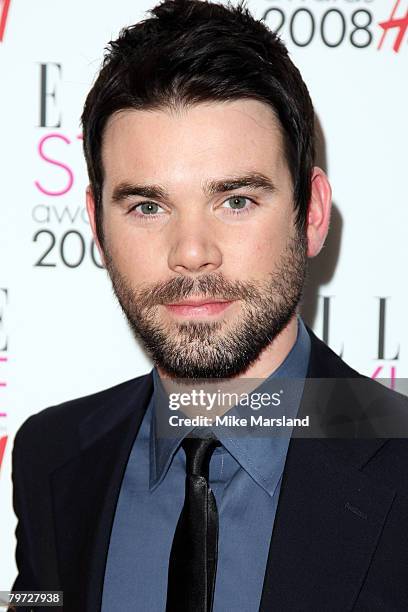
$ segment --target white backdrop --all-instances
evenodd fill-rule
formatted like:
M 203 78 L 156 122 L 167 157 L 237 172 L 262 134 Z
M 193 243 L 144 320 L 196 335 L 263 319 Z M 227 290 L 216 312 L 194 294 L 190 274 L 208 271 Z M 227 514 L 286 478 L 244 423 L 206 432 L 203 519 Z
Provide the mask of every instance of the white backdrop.
M 105 43 L 116 37 L 121 27 L 138 21 L 154 3 L 146 0 L 83 0 L 29 2 L 21 0 L 0 0 L 0 66 L 1 82 L 0 113 L 1 130 L 0 239 L 0 485 L 1 515 L 0 590 L 9 589 L 15 576 L 14 551 L 15 520 L 11 507 L 10 456 L 15 429 L 31 414 L 47 406 L 93 392 L 149 371 L 150 363 L 132 339 L 96 256 L 92 257 L 90 230 L 84 214 L 85 165 L 82 156 L 79 120 L 84 99 L 99 68 Z M 279 30 L 310 89 L 320 125 L 319 162 L 326 167 L 333 187 L 335 208 L 327 246 L 313 263 L 303 309 L 306 320 L 349 364 L 370 376 L 406 378 L 408 371 L 408 333 L 406 323 L 407 283 L 406 279 L 408 211 L 407 200 L 408 0 L 249 0 L 248 5 L 259 18 L 266 14 L 267 24 Z

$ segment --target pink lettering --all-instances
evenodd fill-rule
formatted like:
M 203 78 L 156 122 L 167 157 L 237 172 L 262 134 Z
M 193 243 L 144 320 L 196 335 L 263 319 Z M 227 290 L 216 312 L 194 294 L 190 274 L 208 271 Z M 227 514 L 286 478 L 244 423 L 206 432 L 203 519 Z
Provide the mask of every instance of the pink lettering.
M 43 137 L 40 141 L 38 147 L 38 151 L 41 158 L 48 163 L 52 164 L 61 168 L 67 173 L 67 181 L 65 185 L 62 189 L 55 191 L 48 190 L 41 185 L 39 181 L 35 181 L 36 187 L 43 193 L 48 196 L 61 196 L 67 193 L 72 187 L 74 180 L 74 176 L 72 170 L 67 165 L 48 156 L 44 151 L 44 144 L 50 139 L 58 138 L 68 144 L 72 142 L 65 136 L 58 133 L 52 133 Z
M 1 467 L 3 458 L 7 440 L 7 436 L 4 436 L 0 438 L 0 469 Z

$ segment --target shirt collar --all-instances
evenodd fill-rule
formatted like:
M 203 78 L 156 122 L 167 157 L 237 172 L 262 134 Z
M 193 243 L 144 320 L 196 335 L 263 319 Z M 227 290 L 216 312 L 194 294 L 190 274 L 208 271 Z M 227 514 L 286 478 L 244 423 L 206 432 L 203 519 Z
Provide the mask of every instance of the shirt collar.
M 241 466 L 269 495 L 273 495 L 282 473 L 285 461 L 290 435 L 258 437 L 238 436 L 230 436 L 226 433 L 217 431 L 217 436 L 224 447 L 235 459 Z M 296 416 L 300 403 L 303 387 L 303 380 L 307 373 L 310 351 L 310 338 L 302 319 L 298 316 L 298 327 L 296 340 L 292 348 L 283 362 L 256 390 L 257 392 L 275 378 L 294 378 L 299 379 L 299 383 L 289 388 L 290 397 L 285 397 L 289 407 L 287 416 Z M 174 455 L 182 440 L 194 427 L 177 428 L 177 435 L 171 438 L 158 437 L 156 420 L 155 416 L 157 400 L 164 391 L 156 367 L 153 371 L 154 390 L 152 399 L 153 405 L 153 412 L 150 428 L 150 475 L 149 484 L 152 491 L 162 482 L 166 475 Z M 214 452 L 224 452 L 222 448 L 217 448 Z

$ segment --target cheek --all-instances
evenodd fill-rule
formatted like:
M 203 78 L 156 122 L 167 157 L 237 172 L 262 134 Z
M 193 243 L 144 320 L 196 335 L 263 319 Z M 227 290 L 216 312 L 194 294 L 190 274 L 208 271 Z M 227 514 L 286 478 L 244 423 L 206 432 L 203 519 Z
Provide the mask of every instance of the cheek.
M 280 258 L 283 246 L 280 241 L 269 235 L 259 236 L 251 251 L 250 260 L 250 265 L 253 270 L 256 271 L 257 275 L 262 277 L 274 270 L 275 267 Z
M 127 278 L 135 283 L 144 282 L 154 282 L 160 275 L 160 271 L 162 267 L 162 257 L 158 254 L 162 252 L 153 236 L 148 232 L 137 232 L 127 224 L 122 223 L 117 219 L 106 219 L 104 224 L 105 246 L 110 255 L 117 270 Z
M 282 219 L 276 220 L 265 219 L 250 227 L 249 225 L 244 229 L 236 237 L 233 244 L 229 244 L 228 252 L 225 252 L 225 262 L 226 266 L 236 278 L 242 275 L 241 277 L 262 278 L 268 273 L 273 271 L 287 243 L 289 232 L 289 224 Z

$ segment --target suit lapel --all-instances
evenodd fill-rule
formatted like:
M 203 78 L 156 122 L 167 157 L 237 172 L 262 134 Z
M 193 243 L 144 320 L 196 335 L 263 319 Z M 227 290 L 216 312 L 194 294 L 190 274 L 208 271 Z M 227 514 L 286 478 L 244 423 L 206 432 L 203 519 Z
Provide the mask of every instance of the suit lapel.
M 350 610 L 362 584 L 388 512 L 394 497 L 394 492 L 371 481 L 355 467 L 340 462 L 338 455 L 324 440 L 293 439 L 290 444 L 278 508 L 272 536 L 260 608 L 261 612 L 273 610 L 327 610 L 343 612 Z
M 290 442 L 269 552 L 259 612 L 274 610 L 326 610 L 346 612 L 351 609 L 361 587 L 396 492 L 367 477 L 361 469 L 386 441 L 377 439 L 303 439 L 293 437 Z M 333 379 L 358 377 L 357 373 L 349 368 L 309 330 L 312 342 L 308 377 Z M 328 412 L 341 413 L 336 397 L 344 402 L 344 392 L 337 396 L 335 387 L 330 383 L 323 386 L 323 403 L 326 402 Z M 310 401 L 316 402 L 316 385 L 306 382 L 301 410 L 305 415 Z
M 104 404 L 80 425 L 79 431 L 80 449 L 78 454 L 52 473 L 51 480 L 54 504 L 59 568 L 64 590 L 64 611 L 88 610 L 94 612 L 100 609 L 105 568 L 114 514 L 122 480 L 129 456 L 152 392 L 152 379 L 149 375 L 136 380 L 134 385 L 121 398 L 112 393 L 112 399 Z

